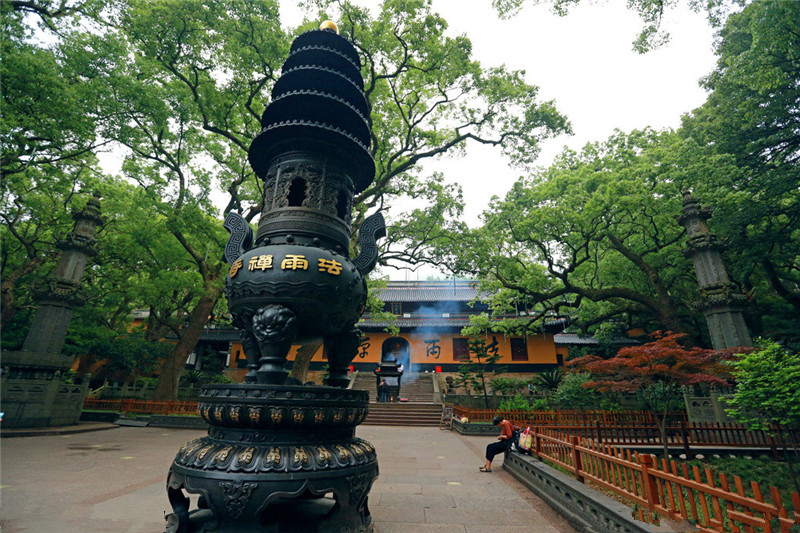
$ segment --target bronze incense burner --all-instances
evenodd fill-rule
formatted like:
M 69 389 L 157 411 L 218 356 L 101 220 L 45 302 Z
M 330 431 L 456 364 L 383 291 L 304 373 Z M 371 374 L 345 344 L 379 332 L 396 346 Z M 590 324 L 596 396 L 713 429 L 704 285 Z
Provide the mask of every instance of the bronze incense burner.
M 353 260 L 349 255 L 353 198 L 373 181 L 375 167 L 368 148 L 370 137 L 359 57 L 351 43 L 337 34 L 332 23 L 324 23 L 323 29 L 306 32 L 294 41 L 261 121 L 262 129 L 249 148 L 250 164 L 264 183 L 263 207 L 256 236 L 241 215 L 230 213 L 224 224 L 231 234 L 224 254 L 231 265 L 226 282 L 226 295 L 235 326 L 241 330 L 248 371 L 243 384 L 206 386 L 198 409 L 209 426 L 208 436 L 187 443 L 178 453 L 170 469 L 166 488 L 174 512 L 168 516 L 167 532 L 370 532 L 372 528 L 367 502 L 369 491 L 379 471 L 374 446 L 355 436 L 355 428 L 367 415 L 368 392 L 348 390 L 348 366 L 357 352 L 361 336 L 356 327 L 368 295 L 364 277 L 378 261 L 376 240 L 386 234 L 382 215 L 369 216 L 360 228 L 361 255 Z M 329 364 L 329 376 L 322 386 L 291 383 L 284 367 L 291 345 L 323 341 Z M 192 508 L 191 495 L 197 495 L 197 508 Z

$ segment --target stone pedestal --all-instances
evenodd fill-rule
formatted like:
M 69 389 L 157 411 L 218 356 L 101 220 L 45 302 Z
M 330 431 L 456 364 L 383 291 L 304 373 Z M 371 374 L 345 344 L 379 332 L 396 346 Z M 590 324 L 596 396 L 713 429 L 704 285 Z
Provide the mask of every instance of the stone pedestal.
M 80 417 L 84 399 L 88 391 L 88 381 L 81 384 L 70 384 L 63 381 L 62 376 L 72 362 L 72 357 L 59 354 L 34 354 L 22 351 L 5 351 L 3 355 L 3 372 L 0 378 L 0 411 L 4 412 L 2 427 L 9 428 L 44 427 L 73 425 L 77 423 Z M 36 366 L 27 366 L 24 361 L 33 360 L 36 355 Z
M 167 492 L 174 511 L 168 518 L 167 533 L 187 533 L 205 531 L 246 533 L 283 532 L 371 532 L 372 522 L 368 507 L 368 493 L 379 471 L 375 449 L 369 442 L 355 437 L 355 427 L 366 418 L 368 397 L 366 392 L 323 386 L 299 386 L 244 384 L 205 387 L 199 406 L 202 417 L 211 425 L 207 436 L 187 443 L 177 454 L 169 472 Z

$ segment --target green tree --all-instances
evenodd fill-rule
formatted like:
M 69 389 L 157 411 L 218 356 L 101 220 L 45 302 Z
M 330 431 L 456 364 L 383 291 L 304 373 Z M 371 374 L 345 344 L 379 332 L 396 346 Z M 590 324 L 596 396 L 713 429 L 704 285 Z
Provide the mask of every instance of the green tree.
M 583 331 L 613 319 L 628 327 L 693 331 L 693 323 L 682 301 L 697 290 L 688 260 L 682 255 L 684 231 L 674 218 L 680 211 L 680 187 L 687 174 L 682 166 L 683 143 L 672 133 L 647 130 L 624 134 L 619 132 L 605 142 L 588 144 L 580 154 L 566 150 L 551 167 L 519 180 L 503 200 L 494 199 L 484 214 L 485 226 L 459 234 L 459 246 L 440 246 L 438 252 L 454 270 L 481 278 L 499 312 L 523 312 L 519 324 L 528 327 L 554 316 L 570 316 L 573 323 Z
M 56 6 L 49 2 L 9 2 L 0 3 L 0 56 L 0 91 L 3 101 L 3 118 L 0 122 L 0 174 L 0 202 L 2 271 L 0 293 L 2 304 L 0 315 L 5 332 L 22 333 L 27 327 L 26 316 L 15 322 L 15 315 L 21 310 L 29 310 L 35 305 L 31 298 L 31 286 L 51 271 L 57 256 L 55 242 L 72 230 L 71 210 L 83 207 L 86 197 L 78 192 L 92 191 L 96 164 L 94 153 L 103 143 L 96 139 L 94 121 L 85 104 L 95 88 L 82 83 L 69 68 L 63 68 L 58 51 L 35 42 L 38 35 L 54 36 L 53 31 L 71 23 L 81 12 L 91 12 L 98 2 L 77 2 Z M 12 334 L 12 342 L 23 340 Z
M 148 256 L 151 267 L 159 266 L 159 271 L 150 270 L 148 338 L 159 341 L 168 330 L 179 338 L 162 366 L 155 399 L 176 399 L 179 374 L 220 298 L 226 270 L 221 255 L 226 236 L 210 199 L 213 190 L 220 186 L 231 191 L 233 205 L 238 205 L 240 186 L 249 175 L 245 151 L 255 134 L 265 92 L 272 81 L 287 42 L 277 20 L 277 4 L 273 2 L 208 2 L 116 2 L 95 19 L 101 29 L 84 26 L 66 34 L 60 46 L 65 60 L 81 77 L 106 88 L 91 102 L 95 105 L 99 134 L 125 148 L 127 156 L 122 169 L 127 179 L 138 184 L 155 212 L 147 221 L 155 231 L 172 239 L 181 251 L 165 258 Z
M 757 350 L 739 355 L 733 363 L 733 374 L 736 381 L 735 395 L 726 402 L 731 408 L 726 411 L 753 430 L 762 430 L 770 432 L 784 441 L 786 450 L 789 445 L 791 432 L 800 431 L 800 388 L 796 387 L 800 379 L 800 355 L 790 351 L 775 342 L 761 339 L 756 342 Z M 786 458 L 796 491 L 800 492 L 800 483 L 791 456 L 787 453 Z M 793 446 L 795 461 L 800 455 L 797 447 Z
M 488 391 L 489 387 L 488 374 L 498 374 L 503 369 L 496 366 L 501 357 L 496 347 L 496 337 L 492 343 L 487 343 L 485 338 L 480 336 L 469 337 L 469 359 L 460 366 L 457 382 L 464 385 L 469 384 L 474 392 L 483 396 L 485 408 L 489 409 Z
M 471 57 L 471 44 L 465 35 L 448 36 L 446 20 L 432 11 L 430 0 L 385 0 L 374 17 L 369 10 L 347 1 L 316 0 L 307 3 L 318 10 L 315 20 L 330 18 L 338 22 L 342 34 L 355 45 L 361 58 L 369 116 L 368 121 L 373 133 L 371 149 L 377 168 L 374 183 L 356 198 L 354 227 L 359 224 L 367 212 L 403 197 L 413 197 L 425 202 L 425 206 L 389 221 L 389 240 L 382 247 L 380 265 L 395 264 L 399 261 L 434 261 L 431 244 L 448 238 L 453 229 L 462 227 L 457 221 L 462 209 L 459 187 L 445 185 L 440 175 L 421 177 L 419 167 L 427 159 L 462 153 L 470 142 L 495 146 L 515 164 L 526 167 L 536 158 L 541 140 L 569 131 L 569 123 L 556 110 L 553 102 L 538 102 L 538 88 L 524 82 L 522 71 L 510 71 L 504 67 L 483 67 Z M 302 369 L 302 361 L 311 357 L 318 346 L 308 346 L 297 353 L 295 366 Z M 313 28 L 318 22 L 306 22 L 301 29 Z
M 476 390 L 474 386 L 474 379 L 472 375 L 470 367 L 466 365 L 460 365 L 455 379 L 454 380 L 454 384 L 455 388 L 463 387 L 465 395 L 470 396 L 470 390 Z
M 680 134 L 698 146 L 698 157 L 727 158 L 732 171 L 698 176 L 692 187 L 696 197 L 714 209 L 713 229 L 729 240 L 728 270 L 755 299 L 754 317 L 764 324 L 755 323 L 757 333 L 799 342 L 796 325 L 800 317 L 800 193 L 797 186 L 800 160 L 800 120 L 797 110 L 800 105 L 800 51 L 800 4 L 793 2 L 753 2 L 741 12 L 731 16 L 721 31 L 717 47 L 718 61 L 715 69 L 702 83 L 710 93 L 707 102 L 684 119 Z
M 534 380 L 538 386 L 552 394 L 559 388 L 565 376 L 565 374 L 561 368 L 555 368 L 551 370 L 537 374 L 534 378 Z
M 567 373 L 563 377 L 552 397 L 558 406 L 562 409 L 597 409 L 600 404 L 600 395 L 594 390 L 583 385 L 592 381 L 592 376 L 587 373 Z
M 158 398 L 174 397 L 181 368 L 219 298 L 225 271 L 220 254 L 224 237 L 210 199 L 212 191 L 221 187 L 232 197 L 226 210 L 251 208 L 244 214 L 249 221 L 260 211 L 260 189 L 247 163 L 246 150 L 259 129 L 259 119 L 290 42 L 279 24 L 277 3 L 272 0 L 220 2 L 216 0 L 189 2 L 166 0 L 143 3 L 118 0 L 100 4 L 104 9 L 79 11 L 78 23 L 61 25 L 52 45 L 32 44 L 38 50 L 54 50 L 48 72 L 68 72 L 76 87 L 60 87 L 57 76 L 50 80 L 56 94 L 71 97 L 67 89 L 84 91 L 71 99 L 82 104 L 74 116 L 86 119 L 86 142 L 80 146 L 94 153 L 97 139 L 122 147 L 126 154 L 124 178 L 138 184 L 156 210 L 150 220 L 183 249 L 198 285 L 193 294 L 167 292 L 173 305 L 151 310 L 152 337 L 159 337 L 158 326 L 169 320 L 171 330 L 181 320 L 179 340 L 162 369 Z M 422 180 L 414 169 L 424 159 L 462 150 L 469 140 L 494 145 L 518 163 L 527 165 L 535 156 L 539 140 L 569 130 L 565 119 L 556 112 L 552 102 L 536 102 L 537 88 L 524 83 L 522 74 L 499 67 L 486 69 L 473 60 L 467 38 L 445 36 L 446 24 L 424 1 L 386 1 L 375 19 L 365 10 L 344 2 L 334 8 L 345 35 L 355 43 L 362 56 L 374 136 L 371 148 L 379 168 L 374 185 L 357 197 L 356 224 L 370 211 L 394 197 L 424 193 L 437 201 L 449 202 L 458 192 L 438 185 L 438 178 Z M 66 132 L 81 131 L 78 125 L 61 124 Z M 308 20 L 297 31 L 303 31 L 319 24 Z M 298 356 L 298 362 L 315 351 L 315 345 Z M 20 14 L 16 20 L 20 28 L 27 28 Z M 35 6 L 53 6 L 44 0 Z M 413 227 L 415 236 L 425 230 Z M 316 6 L 330 8 L 325 1 Z

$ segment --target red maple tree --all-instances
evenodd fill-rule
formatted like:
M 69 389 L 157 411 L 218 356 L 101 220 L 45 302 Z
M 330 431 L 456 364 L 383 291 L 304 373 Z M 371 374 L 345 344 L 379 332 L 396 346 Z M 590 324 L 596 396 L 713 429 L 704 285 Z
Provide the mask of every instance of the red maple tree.
M 604 391 L 636 393 L 655 418 L 666 457 L 669 453 L 666 438 L 666 421 L 669 411 L 680 408 L 682 397 L 681 387 L 694 385 L 729 386 L 731 378 L 731 367 L 726 364 L 741 349 L 725 350 L 715 350 L 683 345 L 687 334 L 657 331 L 650 336 L 656 340 L 648 343 L 620 349 L 615 357 L 606 359 L 591 354 L 571 361 L 569 365 L 592 375 L 592 380 L 583 385 L 588 388 Z

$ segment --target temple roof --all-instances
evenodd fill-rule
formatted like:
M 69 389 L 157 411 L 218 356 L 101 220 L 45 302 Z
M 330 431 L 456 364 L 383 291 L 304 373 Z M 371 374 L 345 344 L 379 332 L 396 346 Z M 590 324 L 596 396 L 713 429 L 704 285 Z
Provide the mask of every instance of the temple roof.
M 559 333 L 554 336 L 554 341 L 556 345 L 597 345 L 601 342 L 593 336 L 584 336 L 574 333 Z M 625 337 L 620 336 L 613 338 L 612 343 L 616 345 L 619 344 L 640 344 L 640 341 Z
M 470 281 L 390 281 L 386 288 L 380 289 L 377 295 L 383 302 L 429 302 L 452 301 L 468 302 L 474 299 L 479 295 L 478 282 Z
M 439 318 L 426 316 L 410 318 L 408 317 L 397 317 L 391 324 L 387 321 L 381 320 L 372 320 L 366 315 L 358 324 L 358 327 L 362 329 L 381 329 L 391 326 L 395 326 L 402 330 L 423 328 L 426 329 L 443 329 L 456 328 L 460 329 L 469 325 L 469 316 L 462 316 L 447 318 Z

